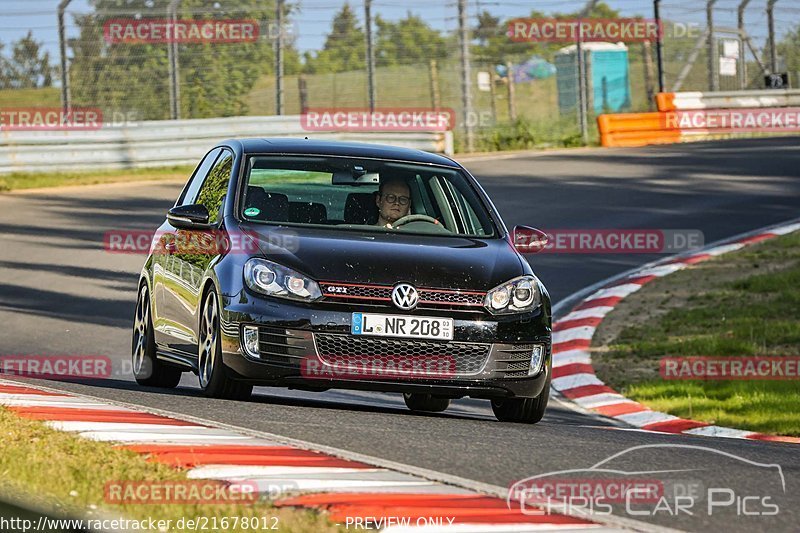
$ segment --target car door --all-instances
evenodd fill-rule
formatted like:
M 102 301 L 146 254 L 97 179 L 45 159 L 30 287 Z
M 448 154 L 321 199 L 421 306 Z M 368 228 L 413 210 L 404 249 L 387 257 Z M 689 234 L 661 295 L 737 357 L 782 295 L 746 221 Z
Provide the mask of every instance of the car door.
M 171 294 L 167 304 L 168 311 L 174 319 L 178 335 L 173 335 L 171 348 L 195 355 L 197 349 L 200 308 L 202 304 L 202 284 L 205 273 L 211 263 L 217 256 L 215 242 L 219 242 L 219 234 L 216 229 L 202 231 L 182 229 L 176 229 L 175 233 L 178 244 L 178 251 L 172 255 L 173 262 L 169 272 L 170 282 L 164 287 Z M 198 191 L 193 203 L 205 206 L 209 213 L 209 222 L 215 229 L 223 218 L 223 202 L 229 186 L 235 156 L 231 150 L 223 149 Z
M 186 336 L 178 327 L 174 314 L 174 297 L 171 291 L 175 286 L 175 274 L 181 270 L 176 267 L 176 257 L 171 251 L 177 238 L 177 230 L 166 220 L 159 228 L 156 234 L 160 241 L 156 248 L 157 252 L 153 257 L 153 286 L 152 291 L 155 303 L 153 313 L 153 321 L 156 343 L 160 346 L 168 346 L 177 344 L 173 337 Z M 221 152 L 222 148 L 215 148 L 205 156 L 185 186 L 174 206 L 189 205 L 194 203 L 201 187 Z

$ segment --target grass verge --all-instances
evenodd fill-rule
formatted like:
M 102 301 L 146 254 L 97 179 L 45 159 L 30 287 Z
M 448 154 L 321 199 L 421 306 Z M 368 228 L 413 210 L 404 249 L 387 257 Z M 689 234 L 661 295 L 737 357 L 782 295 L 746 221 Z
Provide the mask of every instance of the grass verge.
M 105 503 L 104 488 L 108 481 L 178 481 L 186 479 L 185 472 L 160 463 L 148 462 L 144 456 L 106 443 L 93 441 L 47 427 L 43 422 L 23 418 L 4 408 L 0 408 L 0 487 L 5 493 L 25 494 L 26 500 L 43 508 L 57 509 L 76 517 L 98 518 L 102 514 L 132 519 L 171 520 L 172 527 L 164 531 L 183 531 L 175 526 L 181 518 L 208 518 L 209 524 L 224 517 L 260 517 L 267 520 L 268 526 L 276 525 L 276 530 L 290 532 L 321 531 L 339 531 L 325 517 L 311 511 L 273 507 L 267 502 L 244 504 L 127 504 L 118 505 Z M 238 532 L 253 531 L 253 529 L 240 527 L 226 527 L 226 531 Z
M 702 263 L 649 283 L 618 305 L 600 326 L 594 339 L 593 363 L 600 378 L 629 397 L 659 411 L 716 424 L 771 434 L 800 436 L 800 381 L 750 380 L 729 381 L 665 380 L 658 374 L 661 357 L 710 356 L 800 356 L 800 234 L 796 233 L 755 245 Z
M 42 188 L 124 182 L 131 181 L 187 179 L 195 167 L 187 166 L 171 166 L 173 167 L 132 169 L 73 171 L 55 173 L 16 172 L 5 175 L 0 175 L 0 192 L 38 188 Z

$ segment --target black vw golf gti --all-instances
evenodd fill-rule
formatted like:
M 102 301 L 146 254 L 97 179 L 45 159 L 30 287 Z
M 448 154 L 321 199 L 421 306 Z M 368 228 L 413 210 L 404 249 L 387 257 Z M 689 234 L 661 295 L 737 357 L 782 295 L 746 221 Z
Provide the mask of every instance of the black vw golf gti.
M 183 372 L 194 372 L 206 396 L 244 400 L 256 384 L 316 391 L 338 388 L 402 393 L 410 410 L 444 411 L 454 397 L 488 398 L 498 420 L 533 423 L 542 419 L 547 403 L 551 369 L 551 323 L 549 295 L 519 251 L 530 251 L 546 242 L 543 233 L 522 226 L 509 233 L 489 198 L 469 172 L 449 158 L 420 151 L 379 145 L 315 141 L 304 139 L 251 139 L 223 141 L 202 159 L 157 233 L 141 274 L 132 343 L 132 361 L 136 380 L 144 386 L 177 387 Z

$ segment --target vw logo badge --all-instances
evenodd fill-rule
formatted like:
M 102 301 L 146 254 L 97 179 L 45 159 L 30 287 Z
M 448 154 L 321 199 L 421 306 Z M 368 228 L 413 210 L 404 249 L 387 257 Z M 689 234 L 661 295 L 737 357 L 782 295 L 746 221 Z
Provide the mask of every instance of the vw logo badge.
M 405 310 L 411 310 L 417 305 L 419 298 L 417 290 L 412 285 L 405 283 L 400 283 L 393 288 L 391 295 L 393 303 L 399 308 Z

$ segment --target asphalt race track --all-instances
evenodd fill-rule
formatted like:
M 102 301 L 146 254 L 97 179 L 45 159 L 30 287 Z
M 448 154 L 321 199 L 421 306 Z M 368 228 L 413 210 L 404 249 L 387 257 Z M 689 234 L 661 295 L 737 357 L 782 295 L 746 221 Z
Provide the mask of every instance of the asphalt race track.
M 113 379 L 82 383 L 43 382 L 49 386 L 175 412 L 258 431 L 269 432 L 502 487 L 526 477 L 564 469 L 586 468 L 616 453 L 639 445 L 688 444 L 712 449 L 644 448 L 615 459 L 615 467 L 629 472 L 685 468 L 685 477 L 708 487 L 727 487 L 735 491 L 735 503 L 709 516 L 704 507 L 691 514 L 628 517 L 654 524 L 693 531 L 795 530 L 800 520 L 800 456 L 796 445 L 728 439 L 697 438 L 621 430 L 553 402 L 541 424 L 528 426 L 495 422 L 486 402 L 461 399 L 442 415 L 415 415 L 407 411 L 399 395 L 340 391 L 317 394 L 261 388 L 249 403 L 200 398 L 195 376 L 186 374 L 179 389 L 168 392 L 138 388 L 129 372 L 130 330 L 136 295 L 136 279 L 145 256 L 106 253 L 103 248 L 103 234 L 110 230 L 151 230 L 158 225 L 179 192 L 180 183 L 153 183 L 87 187 L 0 196 L 0 354 L 109 355 L 116 365 Z M 468 160 L 466 164 L 487 190 L 509 225 L 523 224 L 550 229 L 701 229 L 707 243 L 800 216 L 800 145 L 797 138 L 730 141 L 620 150 L 589 150 Z M 659 257 L 655 255 L 548 255 L 528 256 L 556 302 L 589 285 Z M 735 511 L 741 496 L 769 497 L 781 506 L 778 515 L 743 517 Z M 718 454 L 714 450 L 759 463 L 780 465 L 785 479 L 785 493 L 770 469 Z

